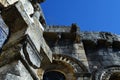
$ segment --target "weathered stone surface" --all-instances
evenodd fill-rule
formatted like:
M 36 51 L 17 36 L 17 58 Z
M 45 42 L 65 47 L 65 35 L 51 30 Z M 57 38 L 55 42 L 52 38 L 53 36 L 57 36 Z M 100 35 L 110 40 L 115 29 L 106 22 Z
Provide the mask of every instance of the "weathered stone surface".
M 72 26 L 61 26 L 57 25 L 59 26 L 54 25 L 52 26 L 47 26 L 45 30 L 45 32 L 59 32 L 57 33 L 65 32 L 68 33 L 66 32 L 71 32 L 71 30 Z M 79 28 L 76 24 L 76 31 L 74 32 L 79 32 Z
M 30 38 L 34 46 L 40 54 L 40 52 L 42 41 L 44 45 L 47 46 L 45 42 L 42 38 L 43 38 L 43 27 L 37 18 L 33 16 L 34 17 L 29 16 L 34 13 L 34 10 L 32 5 L 29 1 L 29 0 L 26 1 L 26 0 L 23 1 L 20 1 L 13 6 L 9 9 L 4 12 L 2 12 L 2 14 L 3 18 L 11 29 L 11 33 L 9 41 L 5 44 L 4 49 L 6 49 L 6 47 L 10 47 L 12 45 L 16 45 L 14 44 L 19 43 L 23 36 L 24 37 L 26 35 L 28 35 Z M 45 56 L 50 58 L 47 58 L 51 60 L 49 61 L 52 61 L 52 58 L 50 57 L 48 57 L 53 55 L 51 53 L 49 48 L 49 56 L 47 56 Z M 47 53 L 45 49 L 45 51 L 46 53 L 44 54 L 48 55 L 48 52 Z M 7 16 L 5 13 L 5 12 L 8 14 Z M 14 14 L 16 16 L 11 16 Z M 48 50 L 48 48 L 46 48 L 47 50 Z M 27 7 L 26 5 L 27 3 Z M 10 19 L 11 18 L 13 19 Z M 11 23 L 12 22 L 14 23 Z
M 82 40 L 88 40 L 92 41 L 96 43 L 99 41 L 103 41 L 102 40 L 106 41 L 106 43 L 113 43 L 114 41 L 118 41 L 119 43 L 119 36 L 111 33 L 109 32 L 82 32 L 80 33 Z
M 45 30 L 47 32 L 70 32 L 70 28 L 71 30 L 70 26 L 62 26 L 64 27 L 58 26 L 47 26 Z
M 0 4 L 4 7 L 8 7 L 8 6 L 13 4 L 19 0 L 0 0 Z
M 20 0 L 21 4 L 22 2 L 21 8 L 23 6 L 24 9 L 28 16 L 29 15 L 30 15 L 34 13 L 34 9 L 31 2 L 28 0 Z
M 33 80 L 33 79 L 27 70 L 21 62 L 22 61 L 15 61 L 11 63 L 4 66 L 0 68 L 0 80 Z
M 50 71 L 54 71 L 59 72 L 65 76 L 67 80 L 107 80 L 111 80 L 111 76 L 115 76 L 110 74 L 113 74 L 117 72 L 120 74 L 120 68 L 119 70 L 120 62 L 120 36 L 107 32 L 81 32 L 80 33 L 79 28 L 76 24 L 72 24 L 71 26 L 47 26 L 46 28 L 46 24 L 44 16 L 38 2 L 42 2 L 45 0 L 0 0 L 0 6 L 2 18 L 0 15 L 0 49 L 2 46 L 2 51 L 0 55 L 0 80 L 43 80 L 44 75 L 48 72 Z M 8 35 L 9 35 L 8 41 L 4 44 L 5 40 L 6 40 Z
M 29 72 L 33 79 L 35 80 L 39 80 L 39 76 L 38 78 L 36 71 L 37 72 L 38 69 L 39 68 L 34 65 L 33 64 L 34 61 L 35 63 L 36 59 L 32 62 L 30 62 L 29 58 L 28 60 L 29 56 L 26 57 L 25 53 L 23 49 L 21 49 L 20 52 L 21 58 L 20 59 L 21 61 Z M 41 62 L 40 61 L 40 63 L 41 63 Z
M 40 54 L 39 53 L 32 42 L 30 38 L 27 36 L 27 38 L 26 42 L 23 47 L 23 50 L 25 57 L 28 61 L 31 66 L 35 68 L 39 68 L 41 64 L 41 62 L 43 58 L 44 57 Z
M 7 50 L 3 50 L 0 56 L 0 67 L 4 65 L 8 64 L 13 61 L 16 60 L 18 60 L 20 57 L 19 50 L 20 52 L 20 46 L 17 45 L 13 47 L 12 45 L 11 48 L 7 48 Z
M 119 55 L 120 48 L 119 42 L 120 44 L 119 37 L 120 36 L 107 32 L 81 32 L 77 34 L 79 34 L 81 38 L 80 38 L 83 43 L 83 45 L 82 45 L 79 43 L 73 43 L 69 40 L 72 40 L 66 36 L 65 35 L 63 39 L 62 37 L 63 37 L 62 33 L 67 33 L 69 32 L 69 28 L 68 31 L 64 31 L 58 27 L 58 31 L 57 32 L 57 27 L 53 26 L 54 27 L 49 26 L 51 27 L 48 27 L 44 30 L 46 31 L 44 37 L 54 54 L 58 54 L 67 55 L 71 56 L 77 59 L 81 62 L 86 66 L 86 68 L 90 70 L 90 72 L 94 74 L 94 72 L 100 68 L 101 68 L 113 65 L 119 65 L 120 60 Z M 88 80 L 91 77 L 86 76 L 84 79 Z M 60 38 L 57 38 L 57 35 L 59 36 L 60 34 Z M 64 60 L 64 58 L 60 58 L 60 60 Z M 66 28 L 68 28 L 67 26 Z M 56 32 L 57 34 L 55 34 Z M 56 38 L 53 38 L 54 37 Z M 57 58 L 58 60 L 58 57 Z M 79 77 L 78 78 L 79 80 Z
M 106 79 L 111 80 L 110 78 L 111 77 L 113 77 L 113 79 L 112 80 L 116 79 L 114 80 L 119 80 L 120 78 L 119 74 L 120 72 L 120 66 L 108 66 L 110 67 L 101 68 L 97 71 L 93 78 L 93 79 L 98 80 L 108 80 Z M 115 76 L 114 77 L 111 75 L 115 74 L 118 73 L 118 74 L 119 75 Z
M 42 31 L 40 27 L 41 26 L 43 25 L 36 26 L 36 25 L 33 20 L 34 19 L 30 17 L 30 14 L 27 14 L 22 3 L 20 2 L 16 4 L 16 6 L 21 15 L 25 22 L 26 22 L 27 26 L 29 26 L 26 32 L 24 33 L 28 34 L 36 47 L 37 50 L 40 51 L 41 40 L 42 36 Z M 21 8 L 22 7 L 24 8 Z M 31 34 L 31 32 L 32 32 L 32 33 Z
M 36 16 L 34 15 L 37 10 L 35 7 L 38 3 L 33 3 L 33 1 L 25 0 L 20 0 L 14 4 L 14 2 L 10 2 L 9 0 L 9 4 L 5 6 L 3 3 L 3 7 L 8 7 L 9 5 L 13 5 L 1 12 L 3 19 L 8 26 L 9 30 L 10 28 L 10 33 L 9 38 L 5 45 L 2 48 L 2 53 L 0 56 L 0 65 L 1 69 L 5 68 L 7 71 L 2 75 L 0 73 L 1 79 L 2 80 L 34 80 L 39 80 L 38 76 L 36 75 L 37 69 L 41 67 L 41 61 L 46 67 L 46 64 L 52 62 L 52 52 L 46 43 L 43 37 L 43 33 L 44 29 L 43 26 L 45 26 L 44 17 L 43 19 L 42 10 L 41 10 L 38 5 L 38 12 L 39 16 Z M 20 70 L 14 71 L 14 68 L 17 69 L 15 68 L 17 67 L 13 67 L 11 63 L 14 63 L 14 61 L 19 61 L 17 60 L 21 60 L 22 62 L 17 68 L 22 68 L 21 73 Z M 10 70 L 8 70 L 7 69 L 12 69 L 13 73 L 9 72 L 6 72 Z M 18 62 L 17 62 L 13 65 L 16 66 Z M 25 67 L 23 69 L 23 63 Z M 39 2 L 41 1 L 43 0 L 39 0 Z M 2 35 L 3 37 L 3 33 L 1 33 Z M 7 1 L 5 4 L 8 3 Z M 41 20 L 42 18 L 42 22 Z M 42 51 L 43 49 L 43 53 Z M 8 33 L 7 34 L 8 36 Z M 22 71 L 23 70 L 25 71 Z M 26 75 L 27 74 L 29 75 Z
M 80 44 L 77 43 L 73 45 L 74 47 L 75 58 L 77 58 L 79 60 L 89 69 L 89 67 L 87 59 L 84 48 L 83 43 L 78 43 Z
M 45 61 L 46 59 L 46 61 L 50 60 L 51 63 L 52 61 L 52 52 L 48 45 L 46 43 L 43 37 L 42 39 L 41 50 L 40 54 L 43 55 Z

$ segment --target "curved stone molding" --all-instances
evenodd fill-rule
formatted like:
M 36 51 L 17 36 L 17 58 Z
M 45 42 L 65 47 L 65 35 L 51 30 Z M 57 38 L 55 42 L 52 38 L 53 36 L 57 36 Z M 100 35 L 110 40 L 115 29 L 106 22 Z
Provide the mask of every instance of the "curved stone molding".
M 72 57 L 66 55 L 60 54 L 53 54 L 53 60 L 58 61 L 63 61 L 70 64 L 70 65 L 74 68 L 75 72 L 88 72 L 88 71 L 84 64 L 83 64 L 78 60 Z
M 69 56 L 62 54 L 53 54 L 53 62 L 47 66 L 42 68 L 44 71 L 41 72 L 44 74 L 40 74 L 39 77 L 43 78 L 41 77 L 48 72 L 55 71 L 59 72 L 65 75 L 65 79 L 68 80 L 79 80 L 80 78 L 81 77 L 89 75 L 89 71 L 88 70 L 85 66 L 84 64 L 83 64 L 78 60 L 70 56 Z M 41 73 L 40 69 L 38 72 L 39 73 Z
M 120 80 L 120 36 L 118 35 L 107 32 L 81 32 L 78 26 L 74 23 L 70 26 L 54 26 L 56 25 L 50 26 L 46 25 L 46 22 L 41 8 L 39 3 L 43 2 L 45 0 L 0 0 L 0 55 L 0 80 L 34 80 L 68 80 Z M 49 77 L 45 77 L 50 74 L 54 77 L 59 76 L 61 76 L 60 77 L 49 79 Z
M 27 39 L 23 47 L 23 50 L 25 57 L 30 65 L 35 68 L 39 68 L 42 60 L 42 56 L 40 56 L 39 52 L 37 50 L 34 46 L 32 42 L 28 36 L 27 35 Z
M 119 73 L 120 74 L 120 66 L 110 66 L 110 67 L 107 67 L 103 69 L 102 68 L 98 70 L 94 76 L 96 76 L 93 78 L 93 80 L 111 80 L 110 78 L 111 78 L 112 75 L 116 73 Z M 116 77 L 117 78 L 117 77 Z M 113 80 L 113 79 L 112 80 Z

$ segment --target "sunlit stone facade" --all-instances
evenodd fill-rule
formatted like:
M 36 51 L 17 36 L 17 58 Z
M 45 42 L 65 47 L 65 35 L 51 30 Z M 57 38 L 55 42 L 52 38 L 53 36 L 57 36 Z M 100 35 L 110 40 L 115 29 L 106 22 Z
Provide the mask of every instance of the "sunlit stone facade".
M 72 23 L 71 24 L 70 26 L 51 26 L 47 25 L 45 20 L 44 15 L 39 4 L 45 0 L 0 0 L 0 80 L 120 80 L 120 36 L 118 35 L 107 32 L 81 32 L 79 28 L 76 24 Z

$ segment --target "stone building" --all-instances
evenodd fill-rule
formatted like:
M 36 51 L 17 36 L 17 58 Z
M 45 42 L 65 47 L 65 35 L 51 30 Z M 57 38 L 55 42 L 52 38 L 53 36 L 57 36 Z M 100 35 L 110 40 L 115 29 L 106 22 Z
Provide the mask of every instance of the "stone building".
M 120 36 L 118 35 L 107 32 L 81 32 L 78 26 L 74 23 L 69 26 L 52 26 L 46 25 L 45 19 L 42 10 L 39 5 L 39 3 L 43 2 L 45 0 L 0 0 L 0 80 L 120 80 Z

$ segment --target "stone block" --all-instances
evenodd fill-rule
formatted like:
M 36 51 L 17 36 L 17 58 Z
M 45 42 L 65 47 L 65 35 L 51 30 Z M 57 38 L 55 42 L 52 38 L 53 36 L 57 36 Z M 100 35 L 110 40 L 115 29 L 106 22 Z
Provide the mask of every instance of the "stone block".
M 34 24 L 35 18 L 33 19 L 34 18 L 30 17 L 30 14 L 34 12 L 32 11 L 33 12 L 28 11 L 28 12 L 27 14 L 24 8 L 25 6 L 24 7 L 22 2 L 20 2 L 16 4 L 16 8 L 17 8 L 20 14 L 24 20 L 28 27 L 25 33 L 25 34 L 29 35 L 29 36 L 36 47 L 37 50 L 40 51 L 40 46 L 42 42 L 41 39 L 43 37 L 42 34 L 43 34 L 42 27 L 40 26 L 43 26 L 39 24 L 41 23 L 37 23 L 37 25 L 35 24 L 36 22 Z M 29 10 L 29 8 L 27 9 Z M 31 9 L 32 9 L 32 8 L 31 7 Z
M 4 7 L 8 7 L 8 6 L 13 4 L 19 0 L 0 0 L 0 4 Z
M 52 52 L 48 45 L 46 43 L 44 39 L 42 39 L 41 50 L 43 54 L 47 61 L 47 59 L 49 59 L 51 63 L 52 61 Z M 40 52 L 40 54 L 41 54 L 41 53 Z
M 0 70 L 0 80 L 33 80 L 33 79 L 27 70 L 21 62 L 22 61 L 15 61 L 11 63 L 1 67 Z
M 23 7 L 25 12 L 26 12 L 28 16 L 29 16 L 34 13 L 34 9 L 31 2 L 29 1 L 31 0 L 20 0 L 21 4 L 22 3 L 21 7 Z
M 41 62 L 43 58 L 41 54 L 39 54 L 39 53 L 36 49 L 34 45 L 31 41 L 31 39 L 27 37 L 27 41 L 26 42 L 23 46 L 23 52 L 25 53 L 22 53 L 26 56 L 25 57 L 29 64 L 30 65 L 34 68 L 40 68 Z
M 84 47 L 82 43 L 78 43 L 80 44 L 75 44 L 73 45 L 76 50 L 84 50 Z

